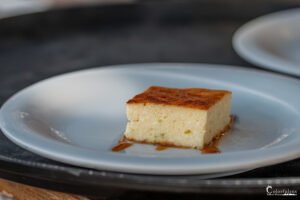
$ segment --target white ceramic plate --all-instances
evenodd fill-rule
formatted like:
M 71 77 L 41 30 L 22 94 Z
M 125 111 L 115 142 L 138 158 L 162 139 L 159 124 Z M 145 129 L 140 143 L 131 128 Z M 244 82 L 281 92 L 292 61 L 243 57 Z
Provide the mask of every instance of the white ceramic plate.
M 300 76 L 300 9 L 293 9 L 291 10 L 283 11 L 271 14 L 255 19 L 244 25 L 234 34 L 233 41 L 233 46 L 237 53 L 246 60 L 258 66 L 276 71 L 282 72 L 298 76 Z
M 0 117 L 1 128 L 7 137 L 24 148 L 51 159 L 75 165 L 104 170 L 109 170 L 134 173 L 171 175 L 221 173 L 250 169 L 282 162 L 299 157 L 300 153 L 300 95 L 299 91 L 300 81 L 294 79 L 255 70 L 247 70 L 236 67 L 194 64 L 136 64 L 115 67 L 99 68 L 75 72 L 51 78 L 33 85 L 21 91 L 8 100 L 1 108 Z M 225 89 L 233 91 L 232 112 L 238 116 L 233 130 L 222 139 L 220 146 L 222 153 L 218 154 L 202 154 L 196 150 L 170 148 L 164 151 L 156 151 L 154 146 L 150 145 L 137 144 L 127 149 L 123 152 L 111 152 L 111 147 L 115 145 L 125 129 L 126 121 L 125 102 L 134 95 L 141 92 L 151 85 L 157 85 L 171 87 L 199 87 Z

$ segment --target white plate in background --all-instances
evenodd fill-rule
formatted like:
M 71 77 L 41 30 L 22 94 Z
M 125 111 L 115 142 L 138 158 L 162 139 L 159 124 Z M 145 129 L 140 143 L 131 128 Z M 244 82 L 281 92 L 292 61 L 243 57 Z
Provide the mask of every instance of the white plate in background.
M 233 37 L 233 46 L 236 52 L 244 59 L 260 67 L 293 75 L 300 76 L 300 8 L 273 13 L 256 19 L 255 19 L 247 23 L 237 30 Z

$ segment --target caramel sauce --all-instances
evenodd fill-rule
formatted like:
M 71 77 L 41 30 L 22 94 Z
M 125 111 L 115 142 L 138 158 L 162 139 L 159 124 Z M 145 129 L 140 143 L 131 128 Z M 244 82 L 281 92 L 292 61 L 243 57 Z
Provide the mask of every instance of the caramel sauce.
M 157 151 L 162 151 L 167 149 L 169 147 L 165 146 L 160 145 L 156 146 L 156 148 Z
M 220 149 L 219 151 L 218 147 L 212 146 L 208 146 L 208 145 L 204 147 L 201 151 L 203 154 L 214 153 L 220 153 Z
M 122 136 L 118 142 L 118 144 L 111 148 L 113 149 L 110 149 L 114 152 L 119 152 L 127 148 L 128 148 L 134 144 L 130 142 L 128 142 L 124 136 Z
M 204 154 L 209 153 L 219 153 L 221 152 L 218 147 L 218 145 L 220 141 L 220 140 L 224 134 L 221 135 L 216 137 L 209 143 L 210 144 L 205 145 L 203 149 L 200 151 Z
M 123 142 L 121 143 L 119 143 L 111 149 L 113 152 L 118 152 L 123 150 L 133 145 L 133 143 Z
M 218 147 L 219 144 L 221 139 L 225 134 L 226 133 L 232 128 L 233 122 L 234 122 L 236 117 L 235 115 L 231 115 L 229 124 L 225 127 L 223 131 L 221 131 L 221 133 L 214 137 L 212 141 L 210 143 L 205 145 L 203 149 L 200 151 L 204 154 L 211 153 L 219 153 L 221 152 Z

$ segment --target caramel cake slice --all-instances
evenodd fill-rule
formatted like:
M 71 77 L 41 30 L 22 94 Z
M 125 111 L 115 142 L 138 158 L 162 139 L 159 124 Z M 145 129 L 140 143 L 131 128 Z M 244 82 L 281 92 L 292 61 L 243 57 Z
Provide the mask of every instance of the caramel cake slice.
M 192 88 L 180 89 L 152 86 L 142 93 L 135 96 L 127 102 L 127 113 L 128 123 L 124 134 L 127 140 L 145 143 L 149 143 L 170 146 L 202 149 L 207 144 L 211 142 L 214 137 L 223 132 L 230 123 L 231 95 L 231 91 L 219 90 L 214 90 L 198 88 Z

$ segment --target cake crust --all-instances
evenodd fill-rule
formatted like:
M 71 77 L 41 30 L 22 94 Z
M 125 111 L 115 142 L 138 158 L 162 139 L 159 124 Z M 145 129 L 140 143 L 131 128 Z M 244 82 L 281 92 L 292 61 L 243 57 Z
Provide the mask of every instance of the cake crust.
M 156 86 L 152 86 L 142 93 L 135 96 L 126 103 L 129 104 L 152 104 L 169 105 L 185 107 L 197 109 L 207 110 L 226 95 L 231 93 L 230 91 L 222 90 L 215 90 L 199 88 L 186 88 L 182 89 L 168 88 Z

